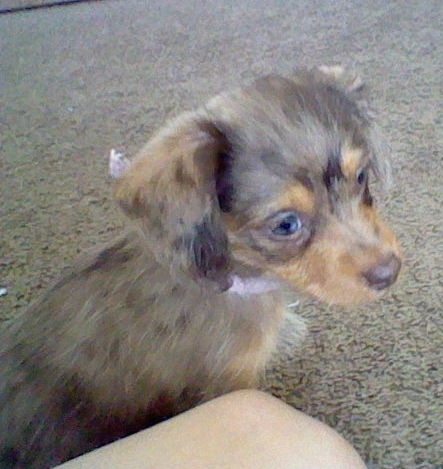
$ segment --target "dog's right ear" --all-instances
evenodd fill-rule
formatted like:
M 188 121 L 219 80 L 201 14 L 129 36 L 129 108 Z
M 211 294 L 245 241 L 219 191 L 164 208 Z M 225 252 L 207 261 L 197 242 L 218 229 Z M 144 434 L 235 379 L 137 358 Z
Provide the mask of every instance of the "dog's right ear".
M 313 69 L 312 72 L 320 81 L 331 82 L 338 86 L 348 93 L 357 93 L 362 91 L 365 85 L 360 76 L 354 72 L 340 65 L 326 66 L 328 65 L 322 65 Z
M 229 210 L 231 190 L 228 174 L 231 149 L 227 138 L 216 124 L 195 114 L 188 113 L 174 121 L 161 131 L 147 144 L 116 181 L 115 196 L 126 214 L 139 223 L 151 249 L 158 261 L 171 267 L 171 271 L 187 269 L 198 279 L 204 278 L 216 282 L 223 291 L 230 286 L 230 257 L 228 241 L 220 213 Z
M 311 79 L 326 85 L 331 85 L 340 89 L 350 98 L 355 102 L 359 109 L 365 116 L 366 119 L 372 120 L 373 116 L 369 107 L 366 84 L 356 72 L 340 65 L 322 65 L 309 70 L 308 74 L 311 76 Z

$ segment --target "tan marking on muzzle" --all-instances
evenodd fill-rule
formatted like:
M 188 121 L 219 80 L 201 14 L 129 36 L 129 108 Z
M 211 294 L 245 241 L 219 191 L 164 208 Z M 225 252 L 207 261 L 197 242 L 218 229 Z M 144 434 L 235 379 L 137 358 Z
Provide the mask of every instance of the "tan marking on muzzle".
M 376 266 L 390 255 L 394 255 L 401 261 L 400 249 L 396 237 L 386 224 L 382 222 L 374 209 L 367 208 L 364 212 L 360 212 L 360 219 L 346 222 L 333 218 L 325 225 L 320 234 L 316 236 L 301 257 L 295 257 L 284 264 L 275 266 L 274 270 L 277 275 L 304 291 L 323 301 L 333 304 L 350 305 L 362 304 L 379 298 L 381 293 L 368 284 L 365 274 Z

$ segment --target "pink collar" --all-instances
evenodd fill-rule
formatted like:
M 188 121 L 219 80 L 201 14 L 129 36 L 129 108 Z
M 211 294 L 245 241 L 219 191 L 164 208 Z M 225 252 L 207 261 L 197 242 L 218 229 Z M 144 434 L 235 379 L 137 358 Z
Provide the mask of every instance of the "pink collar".
M 263 277 L 257 277 L 241 278 L 237 275 L 233 275 L 232 278 L 233 283 L 231 287 L 227 290 L 230 293 L 234 293 L 244 297 L 266 293 L 277 289 L 281 287 L 281 283 L 275 280 Z

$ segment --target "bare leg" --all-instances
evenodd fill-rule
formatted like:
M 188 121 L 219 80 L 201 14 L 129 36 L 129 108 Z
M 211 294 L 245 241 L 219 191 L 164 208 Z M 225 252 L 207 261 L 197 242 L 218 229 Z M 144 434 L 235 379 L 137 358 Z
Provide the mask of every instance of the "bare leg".
M 71 461 L 59 467 L 65 469 L 106 469 L 110 468 L 141 469 L 155 468 L 160 469 L 219 469 L 223 468 L 286 469 L 327 469 L 364 469 L 365 465 L 351 445 L 329 427 L 288 406 L 276 398 L 258 391 L 238 391 L 213 400 L 163 423 Z

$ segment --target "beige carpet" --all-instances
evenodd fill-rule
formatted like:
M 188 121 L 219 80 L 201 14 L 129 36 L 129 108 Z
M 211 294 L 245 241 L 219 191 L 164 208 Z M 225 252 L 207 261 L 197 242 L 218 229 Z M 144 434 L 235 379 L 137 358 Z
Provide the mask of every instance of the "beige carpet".
M 303 347 L 293 350 L 290 321 L 283 332 L 280 353 L 268 375 L 268 387 L 286 401 L 331 424 L 354 444 L 369 464 L 382 468 L 442 468 L 442 275 L 442 205 L 443 201 L 442 128 L 442 2 L 438 0 L 414 1 L 273 1 L 255 0 L 214 2 L 109 0 L 0 16 L 2 93 L 0 173 L 0 286 L 8 289 L 8 295 L 0 297 L 0 315 L 5 318 L 20 312 L 79 251 L 109 238 L 122 224 L 112 203 L 107 178 L 107 154 L 111 147 L 125 148 L 132 154 L 166 118 L 193 106 L 220 90 L 270 71 L 290 72 L 295 66 L 342 62 L 358 69 L 374 89 L 375 102 L 380 111 L 381 124 L 396 150 L 393 162 L 395 185 L 388 200 L 383 196 L 386 214 L 403 241 L 407 262 L 398 284 L 381 303 L 353 310 L 324 308 L 312 302 L 301 303 L 295 310 L 308 321 L 309 335 Z

